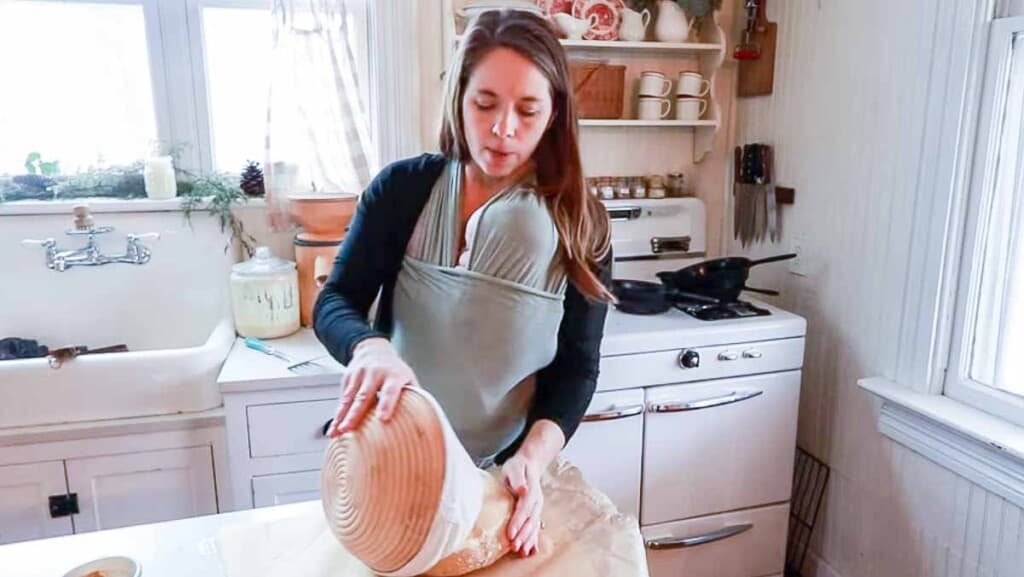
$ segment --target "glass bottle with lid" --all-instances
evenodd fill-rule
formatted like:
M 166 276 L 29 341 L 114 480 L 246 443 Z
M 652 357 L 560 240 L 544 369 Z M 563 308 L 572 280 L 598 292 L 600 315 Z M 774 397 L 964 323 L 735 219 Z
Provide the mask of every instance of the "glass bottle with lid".
M 295 262 L 275 257 L 267 246 L 257 247 L 252 259 L 233 265 L 231 276 L 231 292 L 236 332 L 242 337 L 274 338 L 289 335 L 300 328 L 300 316 L 297 272 Z

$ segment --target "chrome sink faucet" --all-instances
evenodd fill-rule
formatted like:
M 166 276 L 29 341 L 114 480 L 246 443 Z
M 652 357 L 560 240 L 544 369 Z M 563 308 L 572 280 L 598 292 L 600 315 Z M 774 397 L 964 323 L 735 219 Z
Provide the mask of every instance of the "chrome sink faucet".
M 66 250 L 59 249 L 54 238 L 41 239 L 22 239 L 22 244 L 26 246 L 42 246 L 45 250 L 46 265 L 49 269 L 61 272 L 72 266 L 95 266 L 113 263 L 144 264 L 151 259 L 151 250 L 138 241 L 147 238 L 159 238 L 159 233 L 127 234 L 125 253 L 114 255 L 106 255 L 101 252 L 95 240 L 97 235 L 110 233 L 115 229 L 111 226 L 95 227 L 88 207 L 83 205 L 74 207 L 75 228 L 64 232 L 68 236 L 87 236 L 86 244 L 81 248 Z

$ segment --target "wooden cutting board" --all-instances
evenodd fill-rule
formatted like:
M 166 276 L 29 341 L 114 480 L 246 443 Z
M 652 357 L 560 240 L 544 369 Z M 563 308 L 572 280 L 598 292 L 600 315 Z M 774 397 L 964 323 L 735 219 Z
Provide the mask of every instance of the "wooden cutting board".
M 745 97 L 771 94 L 773 90 L 777 29 L 777 23 L 767 21 L 766 12 L 766 0 L 760 0 L 755 27 L 750 40 L 760 46 L 761 54 L 757 60 L 739 60 L 737 96 Z

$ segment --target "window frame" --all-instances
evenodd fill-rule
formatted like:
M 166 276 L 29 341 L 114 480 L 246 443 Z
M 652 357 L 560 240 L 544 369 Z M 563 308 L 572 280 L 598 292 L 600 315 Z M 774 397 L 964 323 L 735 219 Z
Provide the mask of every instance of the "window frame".
M 952 283 L 956 290 L 952 308 L 953 321 L 949 340 L 950 350 L 944 373 L 942 394 L 952 399 L 1024 427 L 1024 398 L 972 380 L 969 375 L 971 347 L 969 341 L 973 334 L 976 318 L 980 272 L 983 265 L 981 239 L 986 230 L 980 219 L 988 213 L 987 208 L 991 201 L 1000 143 L 1003 133 L 1002 119 L 1008 95 L 1009 68 L 1013 54 L 1009 48 L 1016 37 L 1024 39 L 1024 16 L 994 18 L 989 27 L 976 136 L 974 142 L 971 174 L 963 214 L 963 229 L 958 272 Z M 1017 182 L 1024 178 L 1024 161 L 1017 168 Z M 1017 161 L 1024 160 L 1023 151 Z

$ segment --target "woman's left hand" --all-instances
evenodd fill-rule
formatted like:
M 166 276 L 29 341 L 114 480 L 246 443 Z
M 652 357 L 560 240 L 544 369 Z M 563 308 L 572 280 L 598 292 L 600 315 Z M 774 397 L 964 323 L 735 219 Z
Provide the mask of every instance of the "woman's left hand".
M 541 514 L 543 506 L 543 495 L 541 490 L 540 481 L 543 468 L 540 464 L 520 454 L 515 454 L 502 465 L 502 473 L 506 487 L 516 498 L 516 504 L 507 529 L 513 550 L 525 557 L 536 553 L 541 526 Z

